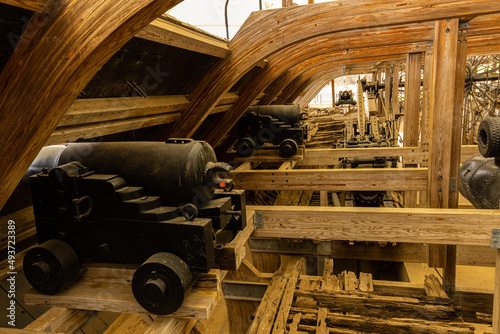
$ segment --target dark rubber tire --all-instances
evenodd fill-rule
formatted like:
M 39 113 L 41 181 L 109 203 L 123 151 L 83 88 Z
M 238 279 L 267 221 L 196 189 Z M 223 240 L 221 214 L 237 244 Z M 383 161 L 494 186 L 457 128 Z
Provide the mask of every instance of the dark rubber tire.
M 72 247 L 64 241 L 53 239 L 29 250 L 26 254 L 23 261 L 23 266 L 27 280 L 37 291 L 47 294 L 55 294 L 74 282 L 79 275 L 80 271 L 80 264 L 78 256 Z
M 184 300 L 185 292 L 193 283 L 193 277 L 189 267 L 181 258 L 173 254 L 166 252 L 162 252 L 152 256 L 147 260 L 135 271 L 132 281 L 132 290 L 135 297 L 139 304 L 146 310 L 154 314 L 161 315 L 171 314 L 180 308 Z
M 296 154 L 296 153 L 298 149 L 298 145 L 294 140 L 290 139 L 284 139 L 280 144 L 279 151 L 280 149 L 280 155 L 287 158 L 291 157 Z
M 487 158 L 496 157 L 500 156 L 500 117 L 488 117 L 483 120 L 479 125 L 477 138 L 479 151 L 482 156 Z
M 245 137 L 238 142 L 236 150 L 238 154 L 239 155 L 244 157 L 253 155 L 254 154 L 256 145 L 254 140 L 253 139 L 249 137 Z

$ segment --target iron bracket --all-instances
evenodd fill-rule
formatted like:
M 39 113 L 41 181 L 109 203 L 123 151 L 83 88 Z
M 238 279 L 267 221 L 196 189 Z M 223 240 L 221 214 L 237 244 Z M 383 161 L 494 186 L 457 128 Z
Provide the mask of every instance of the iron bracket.
M 491 247 L 494 248 L 500 249 L 500 229 L 492 229 Z
M 262 211 L 255 211 L 254 214 L 254 229 L 261 228 L 265 227 L 264 226 L 263 213 Z

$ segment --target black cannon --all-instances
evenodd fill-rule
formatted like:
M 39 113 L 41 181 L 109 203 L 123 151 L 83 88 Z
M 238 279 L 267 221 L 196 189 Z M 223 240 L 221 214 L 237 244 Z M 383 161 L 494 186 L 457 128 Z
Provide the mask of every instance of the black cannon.
M 487 117 L 479 125 L 477 138 L 479 151 L 481 154 L 473 157 L 464 162 L 460 169 L 460 177 L 459 188 L 462 195 L 473 204 L 474 208 L 485 209 L 499 209 L 500 195 L 500 117 Z
M 157 314 L 169 314 L 177 310 L 182 304 L 185 292 L 194 282 L 200 273 L 207 272 L 214 266 L 217 253 L 246 225 L 244 192 L 232 190 L 232 180 L 219 178 L 218 172 L 227 172 L 231 169 L 229 165 L 217 162 L 213 150 L 207 143 L 188 139 L 176 139 L 165 142 L 80 143 L 44 148 L 31 167 L 31 172 L 41 171 L 30 178 L 39 246 L 28 251 L 24 259 L 24 267 L 27 278 L 34 288 L 43 293 L 52 294 L 59 292 L 78 278 L 81 264 L 87 260 L 140 265 L 133 275 L 132 290 L 136 299 L 147 311 Z
M 345 105 L 355 105 L 358 103 L 353 99 L 352 92 L 353 91 L 346 90 L 341 92 L 340 91 L 339 96 L 337 101 L 335 104 L 336 106 Z
M 250 107 L 244 116 L 240 118 L 238 125 L 238 134 L 239 140 L 237 144 L 237 153 L 242 156 L 247 156 L 252 155 L 257 148 L 261 148 L 268 144 L 279 147 L 280 154 L 285 157 L 292 157 L 297 151 L 299 145 L 302 145 L 307 137 L 307 127 L 303 124 L 303 120 L 307 119 L 307 113 L 301 112 L 299 105 L 268 105 Z

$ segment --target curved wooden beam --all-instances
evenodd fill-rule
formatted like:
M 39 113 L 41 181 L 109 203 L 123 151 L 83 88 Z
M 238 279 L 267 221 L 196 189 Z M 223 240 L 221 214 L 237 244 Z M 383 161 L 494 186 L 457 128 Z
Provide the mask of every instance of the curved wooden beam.
M 320 78 L 325 77 L 325 72 L 334 70 L 346 64 L 353 66 L 354 73 L 352 75 L 364 72 L 368 66 L 373 65 L 373 61 L 398 60 L 403 60 L 406 58 L 406 54 L 396 54 L 391 56 L 381 55 L 376 58 L 372 57 L 368 58 L 353 59 L 348 62 L 339 63 L 334 61 L 321 63 L 321 64 L 313 66 L 299 75 L 294 81 L 286 86 L 282 91 L 274 104 L 280 104 L 289 103 L 296 99 L 310 84 Z
M 298 104 L 302 107 L 306 107 L 314 98 L 331 80 L 316 80 L 304 90 L 303 95 L 299 96 L 293 103 Z
M 287 70 L 287 75 L 280 77 L 271 84 L 266 92 L 267 97 L 261 100 L 261 104 L 271 104 L 282 89 L 292 83 L 294 79 L 308 70 L 326 63 L 337 65 L 339 61 L 365 62 L 370 60 L 371 58 L 375 61 L 385 60 L 384 55 L 388 60 L 394 55 L 398 55 L 421 50 L 425 50 L 432 45 L 428 42 L 422 42 L 420 43 L 413 43 L 401 44 L 377 47 L 363 48 L 351 50 L 342 54 L 334 53 L 327 53 L 316 56 L 293 66 Z
M 48 13 L 49 11 L 46 7 L 48 1 L 44 0 L 0 0 L 0 3 L 2 3 L 16 7 L 17 7 L 30 10 L 36 12 L 44 13 Z
M 283 8 L 252 13 L 229 45 L 232 52 L 226 59 L 219 61 L 194 90 L 191 97 L 193 102 L 190 108 L 181 116 L 170 136 L 191 136 L 205 119 L 221 97 L 246 73 L 259 61 L 292 44 L 318 36 L 344 31 L 429 21 L 475 15 L 486 15 L 500 12 L 500 3 L 489 0 L 386 0 L 382 1 L 350 0 Z M 332 24 L 332 17 L 335 17 L 335 24 Z
M 266 87 L 273 87 L 273 81 L 281 76 L 285 76 L 289 68 L 299 65 L 317 56 L 325 55 L 345 58 L 356 57 L 370 46 L 376 51 L 375 46 L 384 47 L 388 50 L 399 45 L 406 45 L 411 41 L 416 46 L 431 42 L 433 37 L 433 24 L 426 24 L 422 25 L 412 25 L 398 26 L 396 31 L 392 31 L 385 28 L 372 29 L 368 31 L 359 30 L 347 32 L 336 33 L 305 40 L 283 49 L 268 58 L 268 66 L 252 78 L 241 92 L 240 97 L 233 107 L 232 111 L 221 117 L 217 127 L 204 139 L 214 145 L 231 129 L 240 117 Z M 271 102 L 261 100 L 260 104 L 266 104 Z
M 0 76 L 0 111 L 0 173 L 0 207 L 2 207 L 21 178 L 73 101 L 97 72 L 113 54 L 141 29 L 181 0 L 138 0 L 134 1 L 122 0 L 53 0 L 53 9 L 50 15 L 35 14 L 12 56 Z

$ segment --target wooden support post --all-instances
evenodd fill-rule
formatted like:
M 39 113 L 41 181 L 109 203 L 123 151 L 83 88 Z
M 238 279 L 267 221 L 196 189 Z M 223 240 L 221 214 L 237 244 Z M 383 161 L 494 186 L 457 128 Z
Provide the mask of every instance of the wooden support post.
M 421 148 L 423 152 L 427 155 L 429 148 L 429 132 L 430 114 L 431 92 L 432 85 L 433 65 L 434 60 L 433 55 L 433 51 L 425 51 L 424 64 L 423 93 L 422 102 L 422 109 L 420 133 L 421 139 Z M 421 191 L 419 199 L 420 203 L 420 207 L 429 207 L 428 196 L 427 191 Z M 428 156 L 420 163 L 421 167 L 428 167 Z
M 404 112 L 405 116 L 404 127 L 404 146 L 418 146 L 419 136 L 420 97 L 421 68 L 422 62 L 422 53 L 411 53 L 407 55 L 406 67 L 405 90 L 405 107 Z
M 494 293 L 493 312 L 492 334 L 500 334 L 500 249 L 496 249 L 496 268 Z
M 461 126 L 461 111 L 457 105 L 458 94 L 463 94 L 463 83 L 465 79 L 465 49 L 459 51 L 458 45 L 459 37 L 459 19 L 449 19 L 445 21 L 436 21 L 435 28 L 433 62 L 433 72 L 430 107 L 430 129 L 428 195 L 430 208 L 443 208 L 456 207 L 458 200 L 457 185 L 461 140 L 459 139 Z M 452 245 L 447 248 L 445 246 L 429 247 L 429 266 L 445 267 L 445 285 L 453 291 L 455 283 L 456 248 Z M 439 260 L 435 254 L 440 254 Z M 450 77 L 455 79 L 450 81 Z
M 463 101 L 465 82 L 467 51 L 467 29 L 459 29 L 458 33 L 457 50 L 455 81 L 455 88 L 452 119 L 453 119 L 451 135 L 450 184 L 451 185 L 448 208 L 458 208 L 458 182 L 460 175 L 460 160 L 461 154 L 463 111 Z M 446 252 L 446 261 L 444 277 L 448 290 L 448 294 L 452 297 L 455 289 L 456 273 L 457 249 L 456 245 L 448 245 Z
M 293 5 L 293 4 L 292 0 L 282 0 L 282 7 L 289 7 Z
M 336 107 L 335 106 L 335 101 L 336 97 L 335 90 L 335 84 L 334 80 L 331 80 L 331 84 L 332 98 L 332 108 Z
M 394 64 L 393 67 L 392 89 L 391 94 L 391 104 L 392 114 L 395 118 L 395 115 L 399 113 L 399 65 Z M 397 138 L 397 134 L 395 134 L 396 139 Z
M 411 53 L 407 55 L 406 68 L 405 88 L 404 131 L 404 147 L 414 147 L 418 146 L 419 138 L 420 100 L 421 65 L 422 63 L 422 53 Z M 417 201 L 417 191 L 405 191 L 405 207 L 416 207 Z M 416 167 L 416 165 L 411 163 L 409 167 Z M 407 160 L 403 162 L 407 165 Z
M 391 71 L 391 67 L 387 67 L 385 73 L 385 80 L 384 97 L 384 101 L 388 116 L 389 116 L 388 120 L 392 120 L 393 119 L 392 115 L 392 111 L 390 99 L 391 95 L 391 77 L 392 79 Z
M 324 190 L 326 191 L 320 191 L 320 205 L 323 206 L 328 206 L 328 191 Z

